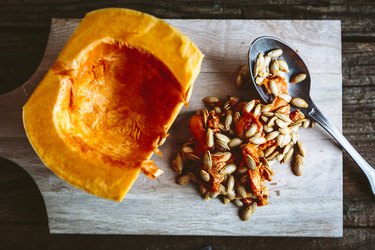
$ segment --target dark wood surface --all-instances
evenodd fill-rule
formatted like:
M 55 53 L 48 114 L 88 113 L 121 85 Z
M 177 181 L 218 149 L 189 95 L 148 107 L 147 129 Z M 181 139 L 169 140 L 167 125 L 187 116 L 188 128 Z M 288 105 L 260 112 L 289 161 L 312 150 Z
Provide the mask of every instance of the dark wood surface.
M 51 17 L 83 17 L 84 13 L 94 9 L 113 6 L 133 8 L 150 13 L 162 18 L 212 18 L 223 19 L 227 18 L 248 19 L 338 19 L 342 21 L 343 91 L 343 130 L 346 137 L 371 164 L 375 167 L 375 14 L 375 1 L 347 1 L 343 0 L 327 1 L 280 0 L 248 1 L 153 1 L 102 1 L 82 2 L 71 0 L 60 1 L 56 0 L 49 1 L 45 0 L 26 1 L 0 0 L 0 93 L 4 93 L 17 87 L 27 80 L 37 67 L 42 57 L 47 40 Z M 344 152 L 344 238 L 301 238 L 239 237 L 174 237 L 170 236 L 70 235 L 52 235 L 48 234 L 47 217 L 42 197 L 30 177 L 20 168 L 5 159 L 0 159 L 0 249 L 171 249 L 204 249 L 209 245 L 216 249 L 275 249 L 275 246 L 294 249 L 375 249 L 375 200 L 370 191 L 367 181 L 355 163 Z

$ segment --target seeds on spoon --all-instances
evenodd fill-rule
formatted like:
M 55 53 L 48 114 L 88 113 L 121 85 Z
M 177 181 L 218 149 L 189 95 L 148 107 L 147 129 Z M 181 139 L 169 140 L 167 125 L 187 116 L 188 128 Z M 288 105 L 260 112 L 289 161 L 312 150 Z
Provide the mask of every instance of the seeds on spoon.
M 288 65 L 285 60 L 279 59 L 280 60 L 276 60 L 278 61 L 279 69 L 280 70 L 285 72 L 289 72 L 289 69 Z
M 279 94 L 278 86 L 276 82 L 274 81 L 276 80 L 271 80 L 269 83 L 269 87 L 271 91 L 271 93 L 275 95 L 276 96 L 280 95 Z
M 292 104 L 297 107 L 302 108 L 306 108 L 308 107 L 308 103 L 303 99 L 298 97 L 297 98 L 293 98 L 291 101 Z
M 276 49 L 269 51 L 267 54 L 267 56 L 272 58 L 276 58 L 282 55 L 283 52 L 282 49 Z
M 306 79 L 306 74 L 302 73 L 300 73 L 295 75 L 291 78 L 290 82 L 296 84 L 294 83 L 299 83 Z

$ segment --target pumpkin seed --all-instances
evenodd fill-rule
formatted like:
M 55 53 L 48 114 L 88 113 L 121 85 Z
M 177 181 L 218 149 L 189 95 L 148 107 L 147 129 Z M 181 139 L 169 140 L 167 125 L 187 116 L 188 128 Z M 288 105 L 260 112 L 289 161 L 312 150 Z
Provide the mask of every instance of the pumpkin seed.
M 246 185 L 248 183 L 249 179 L 248 175 L 246 174 L 240 178 L 239 182 L 244 185 Z
M 279 113 L 289 113 L 290 109 L 289 105 L 287 106 L 283 106 L 277 109 L 276 112 Z
M 212 166 L 212 159 L 211 154 L 209 150 L 206 150 L 204 154 L 203 161 L 204 166 L 206 170 L 210 170 Z
M 230 203 L 231 200 L 227 197 L 223 197 L 223 203 L 226 204 Z
M 266 186 L 264 186 L 262 190 L 262 196 L 266 196 L 267 198 L 269 195 L 269 188 Z
M 231 152 L 225 152 L 223 153 L 222 154 L 222 159 L 221 157 L 220 162 L 225 162 L 229 161 L 232 155 Z
M 289 134 L 285 134 L 283 143 L 281 147 L 282 147 L 290 143 L 291 141 L 291 135 Z
M 269 169 L 270 169 L 270 165 L 268 161 L 265 157 L 260 157 L 260 159 L 265 167 Z
M 302 142 L 300 141 L 298 141 L 297 144 L 299 152 L 302 156 L 306 156 L 306 150 Z
M 303 161 L 296 159 L 292 167 L 293 173 L 297 176 L 301 176 L 303 171 L 304 165 L 303 166 Z
M 255 108 L 253 112 L 254 117 L 255 116 L 259 116 L 261 109 L 261 104 L 258 104 Z
M 189 146 L 184 146 L 182 149 L 182 153 L 186 155 L 186 154 L 193 153 L 194 153 L 194 150 Z
M 282 49 L 276 49 L 269 51 L 267 54 L 267 56 L 272 58 L 276 58 L 282 55 L 283 52 Z
M 271 109 L 272 111 L 273 105 L 271 104 L 266 104 L 268 105 L 264 105 L 261 109 L 262 114 L 264 112 L 270 112 Z
M 235 180 L 233 175 L 229 175 L 227 183 L 227 193 L 229 193 L 233 192 L 233 189 L 235 184 Z
M 199 190 L 202 196 L 203 195 L 207 192 L 207 190 L 203 185 L 199 185 Z
M 249 142 L 250 142 L 255 145 L 258 145 L 263 144 L 268 141 L 265 139 L 267 138 L 256 136 L 255 136 L 251 138 L 250 137 Z
M 254 123 L 253 123 L 248 130 L 245 131 L 245 136 L 246 138 L 250 138 L 255 135 L 258 129 L 258 126 Z
M 285 155 L 283 159 L 284 164 L 285 163 L 288 162 L 292 155 L 293 155 L 294 150 L 292 147 Z
M 276 160 L 280 162 L 283 160 L 284 156 L 284 155 L 279 153 L 279 154 L 276 155 Z
M 270 66 L 270 73 L 273 75 L 277 75 L 277 74 L 279 70 L 279 66 L 277 60 L 272 60 Z
M 210 129 L 212 128 L 208 128 L 207 130 L 206 137 L 206 143 L 209 148 L 213 147 L 214 145 L 214 135 L 212 130 Z
M 280 133 L 278 137 L 277 138 L 276 143 L 280 148 L 282 146 L 284 141 L 285 135 L 281 134 Z
M 290 80 L 291 83 L 299 83 L 306 79 L 306 74 L 302 73 L 301 73 L 294 75 Z
M 262 112 L 262 116 L 263 115 L 267 117 L 272 117 L 276 114 L 275 113 L 267 111 L 266 112 Z
M 275 122 L 278 127 L 283 128 L 287 128 L 289 124 L 286 122 L 280 119 L 276 119 Z
M 267 70 L 271 61 L 271 56 L 270 58 L 267 54 L 265 57 L 264 55 L 264 66 Z
M 280 133 L 285 135 L 286 134 L 290 134 L 291 132 L 289 128 L 287 127 L 285 128 L 279 128 L 278 130 Z
M 288 115 L 286 115 L 282 113 L 275 113 L 275 116 L 287 123 L 291 123 L 292 122 Z
M 240 67 L 239 73 L 243 76 L 245 76 L 245 77 L 249 75 L 249 68 L 247 64 L 243 65 Z
M 185 185 L 189 183 L 191 179 L 191 175 L 187 174 L 185 175 L 180 175 L 177 179 L 177 184 L 181 185 Z
M 247 195 L 247 194 L 246 190 L 244 186 L 238 183 L 236 183 L 235 188 L 236 192 L 241 198 L 245 199 Z
M 278 151 L 273 151 L 270 155 L 265 158 L 269 161 L 270 161 L 274 159 L 279 153 Z
M 209 192 L 209 197 L 212 199 L 218 198 L 216 197 L 221 193 L 217 192 Z
M 251 112 L 255 105 L 255 100 L 251 100 L 253 101 L 248 102 L 244 107 L 242 112 L 246 112 L 249 113 Z
M 307 119 L 303 122 L 303 126 L 304 128 L 308 128 L 310 126 L 311 122 L 309 119 Z
M 181 155 L 178 153 L 174 161 L 173 162 L 172 166 L 174 170 L 177 174 L 181 174 L 184 167 L 183 165 L 183 161 Z
M 227 192 L 225 186 L 221 184 L 220 183 L 219 190 L 220 194 L 225 195 L 226 195 Z
M 291 125 L 298 125 L 298 124 L 302 125 L 306 120 L 305 118 L 302 118 L 297 120 Z
M 310 127 L 313 128 L 315 127 L 315 122 L 313 121 L 311 121 Z
M 288 127 L 291 132 L 297 132 L 299 128 L 302 124 L 301 123 L 297 124 L 293 123 L 295 124 L 292 124 Z
M 263 128 L 264 132 L 269 133 L 273 132 L 274 131 L 274 127 L 269 127 L 268 125 L 264 125 Z
M 246 154 L 246 156 L 245 160 L 246 164 L 249 169 L 254 171 L 256 168 L 256 164 L 253 158 L 248 154 Z
M 290 95 L 286 94 L 279 94 L 279 97 L 283 99 L 288 103 L 291 101 L 292 97 Z
M 279 136 L 280 132 L 278 131 L 274 131 L 272 132 L 266 136 L 266 140 L 269 141 L 274 139 Z
M 253 202 L 248 205 L 243 207 L 244 208 L 240 210 L 240 216 L 241 220 L 246 221 L 248 221 L 250 218 L 254 213 L 256 209 L 257 205 L 257 203 L 255 202 Z
M 237 124 L 238 120 L 240 119 L 241 115 L 239 112 L 235 112 L 233 116 L 233 120 L 234 124 Z
M 216 107 L 215 105 L 214 110 L 216 114 L 221 114 L 221 108 L 217 106 Z
M 273 127 L 275 124 L 275 122 L 278 118 L 275 116 L 273 116 L 269 121 L 267 125 L 270 127 Z
M 220 124 L 219 122 L 218 127 L 221 131 L 226 131 L 225 126 L 221 123 Z
M 199 157 L 192 153 L 188 153 L 190 154 L 186 154 L 186 159 L 193 161 L 201 161 L 201 159 Z
M 289 72 L 289 68 L 288 65 L 285 60 L 280 59 L 276 61 L 278 61 L 279 68 L 280 70 L 285 72 Z
M 203 196 L 204 200 L 207 201 L 211 200 L 210 194 L 211 193 L 207 191 Z
M 275 80 L 271 80 L 269 83 L 269 88 L 272 94 L 275 94 L 273 95 L 278 96 L 279 92 L 278 86 Z
M 215 142 L 219 149 L 226 151 L 224 150 L 230 150 L 230 147 L 229 149 L 228 144 L 220 140 L 216 140 Z
M 291 134 L 291 139 L 294 145 L 295 144 L 296 144 L 298 140 L 298 136 L 296 132 L 292 131 Z
M 205 182 L 209 182 L 210 181 L 210 177 L 209 173 L 204 170 L 200 170 L 200 175 Z
M 239 207 L 243 207 L 243 202 L 241 200 L 235 199 L 231 202 L 236 206 Z
M 298 152 L 295 156 L 295 160 L 297 161 L 298 160 L 302 162 L 303 164 L 304 162 L 304 156 L 303 156 L 299 153 Z
M 203 100 L 203 102 L 207 105 L 215 105 L 220 101 L 219 98 L 218 98 L 214 96 L 207 96 L 209 97 L 205 97 Z
M 298 98 L 293 98 L 291 101 L 292 104 L 297 107 L 302 108 L 307 108 L 308 106 L 308 104 L 304 99 L 300 98 L 296 97 Z
M 265 123 L 267 123 L 269 119 L 267 116 L 262 115 L 261 118 Z
M 229 147 L 232 148 L 236 147 L 242 144 L 243 141 L 239 138 L 235 137 L 236 138 L 232 138 L 228 144 Z
M 225 115 L 227 116 L 231 114 L 232 116 L 233 112 L 231 109 L 229 109 L 225 111 Z
M 231 104 L 232 104 L 230 100 L 229 100 L 225 102 L 223 106 L 224 110 L 226 110 L 230 108 Z
M 264 156 L 267 157 L 269 156 L 275 151 L 276 147 L 277 146 L 273 146 L 268 148 L 267 148 L 264 153 Z
M 248 168 L 244 166 L 241 166 L 237 168 L 237 172 L 241 174 L 243 174 L 247 172 L 248 170 Z
M 222 169 L 221 169 L 220 173 L 223 174 L 231 174 L 236 171 L 237 168 L 235 164 L 231 163 L 229 164 L 228 164 Z
M 266 77 L 257 76 L 255 79 L 256 84 L 261 85 L 265 78 Z
M 228 143 L 230 140 L 230 138 L 225 135 L 220 133 L 216 133 L 215 136 L 216 138 L 226 143 Z
M 233 118 L 232 114 L 231 114 L 227 115 L 227 116 L 225 120 L 225 124 L 224 122 L 225 126 L 225 128 L 228 132 L 229 131 L 233 121 Z
M 286 145 L 283 149 L 282 154 L 286 155 L 286 153 L 288 153 L 292 146 L 293 145 L 290 144 Z
M 259 53 L 257 57 L 256 62 L 254 66 L 254 75 L 257 76 L 264 67 L 264 57 L 262 53 Z
M 202 109 L 200 113 L 201 115 L 203 124 L 206 129 L 207 127 L 207 123 L 209 114 L 207 109 Z
M 240 74 L 238 74 L 236 78 L 236 85 L 238 88 L 242 88 L 244 84 L 243 83 L 243 76 Z

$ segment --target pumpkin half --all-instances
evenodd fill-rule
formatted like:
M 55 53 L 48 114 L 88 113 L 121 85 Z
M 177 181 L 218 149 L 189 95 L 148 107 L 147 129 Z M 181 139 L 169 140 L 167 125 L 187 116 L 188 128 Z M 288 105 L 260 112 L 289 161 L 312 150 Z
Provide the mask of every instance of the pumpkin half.
M 56 61 L 39 84 L 23 108 L 23 119 L 25 131 L 32 146 L 45 165 L 61 178 L 73 185 L 98 196 L 117 201 L 121 201 L 142 170 L 151 177 L 156 177 L 158 169 L 150 159 L 162 140 L 167 136 L 167 132 L 183 105 L 187 103 L 192 89 L 192 85 L 199 73 L 203 55 L 195 45 L 180 32 L 165 22 L 150 15 L 129 9 L 109 8 L 91 12 L 86 15 L 64 47 Z

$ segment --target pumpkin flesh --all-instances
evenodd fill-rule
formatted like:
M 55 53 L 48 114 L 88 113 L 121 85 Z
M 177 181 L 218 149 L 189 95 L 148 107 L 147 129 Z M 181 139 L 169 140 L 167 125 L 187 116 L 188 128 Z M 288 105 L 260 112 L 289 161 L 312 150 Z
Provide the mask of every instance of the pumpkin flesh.
M 111 44 L 103 42 L 95 46 L 87 55 L 85 59 L 75 71 L 56 73 L 61 74 L 67 79 L 64 84 L 68 85 L 60 91 L 59 100 L 55 108 L 56 121 L 59 129 L 67 143 L 81 151 L 86 151 L 90 150 L 100 154 L 117 167 L 132 166 L 139 164 L 147 158 L 156 148 L 155 142 L 166 136 L 164 125 L 167 123 L 174 108 L 179 105 L 184 97 L 179 83 L 167 68 L 158 60 L 148 53 L 117 43 Z

